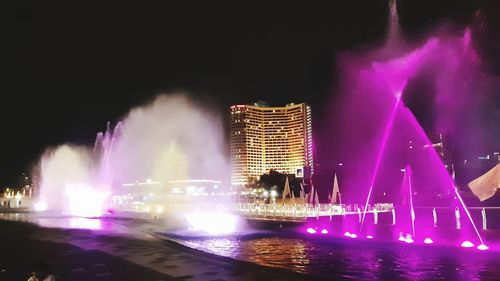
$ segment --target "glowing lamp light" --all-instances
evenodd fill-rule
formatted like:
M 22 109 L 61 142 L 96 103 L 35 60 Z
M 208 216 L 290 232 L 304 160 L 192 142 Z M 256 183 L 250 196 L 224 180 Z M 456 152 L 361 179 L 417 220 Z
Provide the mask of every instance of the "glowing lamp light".
M 96 217 L 101 216 L 104 212 L 103 207 L 106 199 L 110 196 L 110 192 L 101 190 L 85 184 L 67 184 L 64 191 L 68 201 L 69 205 L 68 211 L 70 215 L 84 217 Z
M 353 232 L 350 236 L 350 238 L 354 238 L 353 239 L 357 238 L 357 235 L 354 233 Z
M 42 202 L 37 202 L 34 206 L 35 211 L 43 211 L 47 210 L 48 205 L 46 204 L 48 203 Z
M 461 247 L 467 248 L 471 248 L 474 247 L 474 244 L 467 240 L 463 242 L 462 241 Z
M 325 235 L 328 234 L 328 230 L 327 229 L 323 229 L 322 228 L 321 233 Z
M 207 233 L 211 235 L 217 235 L 230 234 L 235 232 L 238 220 L 237 217 L 231 214 L 217 211 L 213 212 L 192 212 L 185 215 L 185 217 L 190 226 L 190 230 L 194 231 L 198 231 Z
M 275 190 L 271 190 L 270 194 L 272 198 L 273 196 L 273 198 L 277 197 L 277 191 Z
M 367 235 L 366 238 L 369 239 L 373 239 L 373 236 L 371 235 Z
M 484 244 L 480 244 L 477 248 L 477 249 L 482 251 L 490 249 L 489 248 L 488 246 Z
M 405 240 L 405 238 L 401 233 L 398 238 L 398 241 L 400 241 L 404 242 Z
M 414 239 L 411 237 L 413 236 L 409 234 L 408 233 L 404 239 L 404 243 L 405 242 L 409 244 L 414 243 Z
M 427 238 L 424 239 L 423 243 L 426 244 L 433 244 L 434 243 L 432 239 L 427 237 Z
M 412 237 L 406 237 L 404 241 L 409 244 L 415 243 L 414 242 L 414 241 Z
M 310 234 L 316 234 L 316 230 L 313 228 L 307 228 L 307 230 L 306 231 Z
M 349 237 L 351 236 L 351 233 L 350 232 L 346 232 L 345 231 L 344 236 Z

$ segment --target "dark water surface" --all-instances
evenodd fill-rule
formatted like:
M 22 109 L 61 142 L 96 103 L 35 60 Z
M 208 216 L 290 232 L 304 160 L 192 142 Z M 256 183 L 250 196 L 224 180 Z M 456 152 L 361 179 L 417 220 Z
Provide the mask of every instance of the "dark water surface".
M 190 247 L 216 254 L 267 266 L 283 268 L 302 273 L 337 278 L 359 280 L 500 280 L 500 254 L 496 252 L 481 252 L 474 250 L 406 245 L 391 243 L 364 242 L 360 243 L 338 240 L 334 243 L 318 239 L 311 239 L 307 237 L 247 237 L 243 239 L 232 237 L 222 238 L 188 238 L 180 242 Z
M 409 245 L 404 243 L 362 240 L 343 238 L 308 236 L 288 232 L 254 231 L 232 237 L 188 236 L 176 235 L 175 240 L 190 247 L 223 256 L 271 267 L 275 267 L 315 276 L 323 276 L 339 280 L 481 280 L 500 280 L 500 246 L 491 242 L 498 242 L 500 234 L 497 230 L 483 233 L 493 250 L 482 252 L 475 249 L 463 249 L 459 247 L 440 247 L 433 245 Z M 142 233 L 143 224 L 134 220 L 126 221 L 73 218 L 52 218 L 38 217 L 28 214 L 2 214 L 0 219 L 12 220 L 33 223 L 44 227 L 93 229 L 101 232 L 120 233 L 129 236 L 136 236 Z M 452 236 L 451 230 L 442 230 L 447 237 Z M 149 226 L 150 222 L 143 225 Z

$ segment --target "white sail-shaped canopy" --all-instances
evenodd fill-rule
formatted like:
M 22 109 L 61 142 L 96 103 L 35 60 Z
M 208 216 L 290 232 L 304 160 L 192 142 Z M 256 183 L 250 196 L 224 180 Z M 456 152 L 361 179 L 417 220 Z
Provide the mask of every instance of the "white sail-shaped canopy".
M 500 164 L 497 164 L 496 166 L 487 172 L 485 174 L 470 182 L 468 185 L 472 192 L 478 197 L 480 201 L 486 200 L 492 197 L 495 193 L 497 189 L 500 189 Z
M 331 204 L 342 204 L 341 196 L 339 187 L 338 180 L 336 174 L 335 174 L 334 178 L 334 182 L 330 196 L 329 200 Z M 338 199 L 337 201 L 337 197 L 338 195 Z
M 286 177 L 284 188 L 282 195 L 282 197 L 283 201 L 286 197 L 286 196 L 291 194 L 289 182 L 288 177 Z
M 319 204 L 319 197 L 317 191 L 314 186 L 312 184 L 310 194 L 309 192 L 307 202 L 310 204 L 316 205 Z

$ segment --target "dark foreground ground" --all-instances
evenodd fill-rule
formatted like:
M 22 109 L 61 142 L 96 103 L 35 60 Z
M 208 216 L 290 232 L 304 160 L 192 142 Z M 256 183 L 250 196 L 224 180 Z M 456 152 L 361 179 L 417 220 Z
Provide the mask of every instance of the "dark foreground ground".
M 140 238 L 140 232 L 130 236 L 121 234 L 105 233 L 87 230 L 45 228 L 22 222 L 0 220 L 0 281 L 27 280 L 32 266 L 36 261 L 45 261 L 50 267 L 57 280 L 69 280 L 73 281 L 86 280 L 156 280 L 267 280 L 305 280 L 308 278 L 284 271 L 274 270 L 242 263 L 221 260 L 211 256 L 194 252 L 145 234 Z

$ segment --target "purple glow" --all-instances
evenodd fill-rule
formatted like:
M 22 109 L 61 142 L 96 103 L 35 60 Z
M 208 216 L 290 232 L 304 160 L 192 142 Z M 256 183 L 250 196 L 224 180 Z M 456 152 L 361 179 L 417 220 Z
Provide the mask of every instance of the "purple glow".
M 488 250 L 489 248 L 488 246 L 484 244 L 481 244 L 476 248 L 482 251 Z
M 457 202 L 450 202 L 456 197 L 459 202 L 459 206 L 466 214 L 462 219 L 473 226 L 465 229 L 461 237 L 483 244 L 482 238 L 440 157 L 438 149 L 433 149 L 438 141 L 428 137 L 427 133 L 434 131 L 440 134 L 458 133 L 463 136 L 459 128 L 466 122 L 456 122 L 462 119 L 460 111 L 468 107 L 468 101 L 477 102 L 474 93 L 486 85 L 485 76 L 481 72 L 479 59 L 474 50 L 470 31 L 466 29 L 463 39 L 438 32 L 421 46 L 411 46 L 387 45 L 381 49 L 359 55 L 350 53 L 341 56 L 339 64 L 342 68 L 339 90 L 346 94 L 336 98 L 335 109 L 340 112 L 332 123 L 331 137 L 338 140 L 336 147 L 332 147 L 332 165 L 337 166 L 340 162 L 344 163 L 343 169 L 349 169 L 353 176 L 346 174 L 343 184 L 345 202 L 362 203 L 359 229 L 367 228 L 369 218 L 365 215 L 372 210 L 370 205 L 374 202 L 390 202 L 399 207 L 404 206 L 404 216 L 398 215 L 395 232 L 403 231 L 404 236 L 392 236 L 403 242 L 423 241 L 422 232 L 429 236 L 422 228 L 426 228 L 429 220 L 418 209 L 423 203 L 435 207 L 454 208 Z M 435 124 L 429 124 L 425 132 L 405 102 L 403 95 L 413 101 L 413 95 L 417 95 L 428 102 L 434 102 L 432 110 L 437 116 Z M 413 176 L 407 169 L 403 169 L 408 175 L 406 182 L 409 196 L 402 194 L 400 187 L 400 177 L 397 173 L 403 164 L 413 169 Z M 428 81 L 436 87 L 429 90 L 429 97 L 422 95 L 420 86 L 414 86 Z M 397 29 L 397 21 L 391 21 L 393 29 Z M 391 20 L 398 13 L 394 10 L 391 14 Z M 353 225 L 346 224 L 346 228 L 353 229 Z M 397 33 L 390 32 L 391 36 L 397 37 Z M 480 241 L 475 239 L 472 228 Z M 410 215 L 406 215 L 409 205 Z M 361 185 L 363 192 L 358 192 Z M 407 233 L 413 234 L 408 239 Z M 390 40 L 392 44 L 398 41 Z
M 307 230 L 306 231 L 310 234 L 316 234 L 317 231 L 313 228 L 307 228 Z
M 426 244 L 433 244 L 434 243 L 432 239 L 428 237 L 424 239 L 423 243 Z
M 463 242 L 462 241 L 461 247 L 467 248 L 471 248 L 474 247 L 474 244 L 467 240 Z
M 346 232 L 345 231 L 344 236 L 349 237 L 351 236 L 351 233 L 350 232 Z
M 327 229 L 323 229 L 322 228 L 321 233 L 326 235 L 327 233 L 328 235 L 328 230 Z
M 369 239 L 373 239 L 373 236 L 371 235 L 367 235 L 366 238 Z
M 353 233 L 351 235 L 350 233 L 350 238 L 354 239 L 358 237 L 357 234 Z

